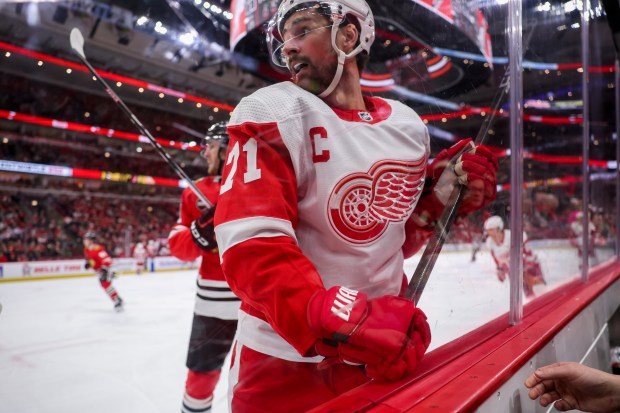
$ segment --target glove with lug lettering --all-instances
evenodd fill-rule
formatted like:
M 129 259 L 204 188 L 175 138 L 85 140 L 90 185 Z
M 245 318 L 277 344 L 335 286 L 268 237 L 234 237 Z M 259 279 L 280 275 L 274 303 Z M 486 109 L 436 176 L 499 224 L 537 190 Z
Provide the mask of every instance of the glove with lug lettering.
M 368 300 L 366 294 L 343 287 L 336 286 L 324 291 L 319 291 L 311 299 L 308 306 L 308 316 L 310 327 L 319 339 L 315 346 L 315 351 L 329 359 L 336 358 L 344 363 L 365 365 L 366 376 L 374 379 L 397 380 L 407 373 L 413 370 L 428 348 L 431 338 L 430 328 L 422 311 L 416 307 L 412 301 L 396 296 L 384 296 L 379 298 Z

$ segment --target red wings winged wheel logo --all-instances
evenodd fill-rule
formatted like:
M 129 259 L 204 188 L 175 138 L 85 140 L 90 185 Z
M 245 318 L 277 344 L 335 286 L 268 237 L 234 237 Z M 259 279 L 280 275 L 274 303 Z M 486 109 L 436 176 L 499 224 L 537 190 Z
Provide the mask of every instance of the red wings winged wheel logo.
M 421 192 L 424 182 L 426 158 L 414 161 L 382 161 L 373 165 L 367 173 L 354 173 L 343 178 L 336 186 L 330 196 L 328 207 L 328 213 L 331 225 L 338 234 L 346 240 L 355 244 L 364 244 L 373 242 L 385 231 L 390 222 L 398 222 L 408 218 Z

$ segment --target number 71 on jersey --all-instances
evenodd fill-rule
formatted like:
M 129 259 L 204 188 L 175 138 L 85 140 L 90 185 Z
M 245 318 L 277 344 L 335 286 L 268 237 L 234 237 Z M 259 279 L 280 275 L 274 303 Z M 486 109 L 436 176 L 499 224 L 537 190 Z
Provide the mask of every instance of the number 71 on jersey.
M 241 147 L 246 154 L 245 158 L 247 162 L 246 171 L 243 176 L 244 183 L 248 183 L 257 180 L 261 178 L 261 170 L 257 166 L 257 141 L 253 138 L 251 138 Z M 229 151 L 226 163 L 227 166 L 232 164 L 232 166 L 226 180 L 222 185 L 220 191 L 221 195 L 231 189 L 233 185 L 233 179 L 237 171 L 240 155 L 240 146 L 239 142 L 236 142 L 232 149 Z

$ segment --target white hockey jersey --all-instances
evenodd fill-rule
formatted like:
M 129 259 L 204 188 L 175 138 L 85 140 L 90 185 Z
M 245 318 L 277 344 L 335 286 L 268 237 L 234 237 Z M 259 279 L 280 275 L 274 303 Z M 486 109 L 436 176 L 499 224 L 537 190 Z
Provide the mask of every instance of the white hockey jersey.
M 508 229 L 504 229 L 503 232 L 504 236 L 502 241 L 498 243 L 490 236 L 486 238 L 486 247 L 489 249 L 497 267 L 504 267 L 509 268 L 510 263 L 511 245 L 511 231 Z M 522 240 L 522 249 L 524 264 L 530 264 L 528 263 L 538 262 L 537 257 L 529 246 L 529 242 L 526 233 L 523 231 Z
M 243 99 L 234 111 L 229 124 L 230 141 L 215 221 L 217 238 L 224 271 L 231 288 L 242 300 L 238 337 L 243 344 L 258 351 L 284 359 L 311 361 L 299 355 L 310 354 L 315 338 L 309 330 L 306 315 L 306 304 L 317 290 L 338 285 L 365 292 L 370 298 L 400 294 L 403 277 L 403 256 L 401 250 L 405 237 L 405 224 L 421 194 L 429 152 L 429 139 L 426 127 L 414 111 L 398 101 L 366 97 L 366 110 L 339 110 L 329 107 L 320 99 L 289 82 L 285 82 L 262 89 Z

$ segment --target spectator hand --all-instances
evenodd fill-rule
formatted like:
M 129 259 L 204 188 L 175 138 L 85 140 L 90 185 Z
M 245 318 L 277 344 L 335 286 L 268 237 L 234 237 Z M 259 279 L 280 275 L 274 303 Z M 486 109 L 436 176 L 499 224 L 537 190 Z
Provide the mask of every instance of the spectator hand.
M 319 339 L 315 346 L 315 351 L 329 359 L 336 358 L 344 363 L 366 365 L 366 375 L 372 379 L 397 380 L 407 373 L 413 370 L 428 348 L 431 338 L 430 328 L 422 311 L 416 307 L 412 301 L 397 296 L 384 296 L 376 299 L 368 300 L 366 294 L 342 287 L 335 286 L 326 291 L 317 292 L 310 301 L 308 307 L 308 316 L 310 327 Z
M 218 247 L 215 238 L 214 227 L 213 222 L 215 207 L 205 209 L 200 217 L 192 222 L 190 227 L 192 238 L 197 246 L 207 252 L 209 252 Z
M 483 208 L 495 199 L 496 193 L 496 178 L 498 167 L 497 157 L 484 145 L 475 146 L 471 139 L 464 139 L 447 149 L 441 151 L 433 162 L 427 169 L 427 176 L 424 191 L 414 213 L 418 225 L 422 227 L 433 223 L 441 214 L 457 182 L 466 186 L 467 190 L 459 209 L 458 214 L 462 216 L 470 212 Z
M 576 409 L 591 412 L 614 412 L 620 410 L 620 377 L 573 362 L 560 362 L 536 369 L 525 381 L 525 387 L 529 389 L 528 397 L 533 400 L 538 399 L 541 406 L 546 407 L 555 401 L 555 409 L 559 411 L 566 411 Z

